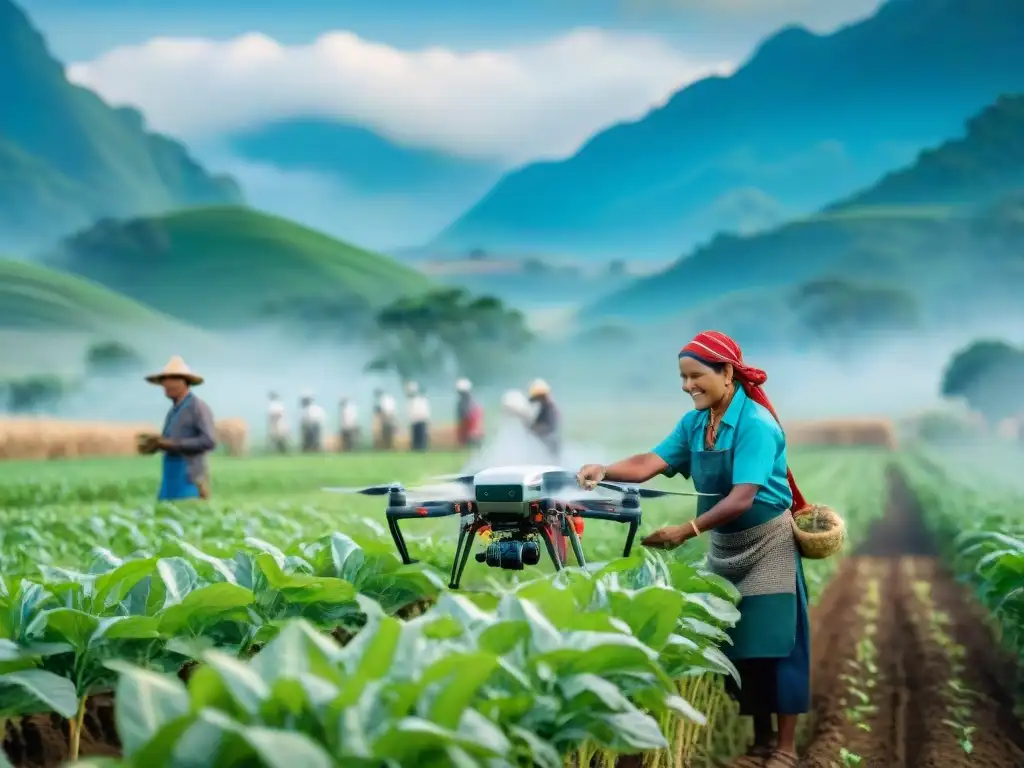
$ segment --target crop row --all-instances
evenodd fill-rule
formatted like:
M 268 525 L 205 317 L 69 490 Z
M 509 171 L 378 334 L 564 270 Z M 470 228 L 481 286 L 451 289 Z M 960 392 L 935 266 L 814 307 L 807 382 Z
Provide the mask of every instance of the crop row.
M 0 685 L 5 719 L 51 709 L 68 718 L 74 755 L 88 697 L 117 686 L 117 726 L 129 765 L 282 765 L 287 758 L 305 765 L 559 765 L 577 749 L 634 753 L 668 748 L 659 721 L 670 714 L 703 724 L 706 718 L 680 695 L 676 681 L 733 670 L 717 646 L 738 616 L 732 586 L 687 564 L 650 555 L 615 562 L 596 574 L 574 571 L 523 583 L 504 591 L 457 594 L 440 590 L 441 577 L 425 567 L 396 566 L 394 559 L 375 557 L 337 532 L 288 555 L 264 543 L 224 559 L 185 545 L 181 556 L 118 558 L 104 552 L 83 572 L 47 567 L 44 579 L 7 585 L 0 599 L 3 627 Z M 185 690 L 171 673 L 193 658 L 203 662 Z M 406 621 L 391 615 L 436 595 L 433 606 Z
M 12 720 L 37 711 L 55 711 L 69 719 L 72 745 L 80 737 L 87 698 L 117 688 L 117 724 L 127 765 L 223 765 L 295 763 L 296 755 L 310 755 L 310 765 L 522 765 L 611 765 L 615 754 L 644 752 L 647 764 L 669 768 L 707 751 L 735 751 L 736 716 L 722 689 L 722 676 L 733 672 L 720 647 L 737 615 L 733 589 L 695 566 L 700 550 L 689 547 L 669 558 L 646 553 L 587 572 L 575 570 L 518 582 L 499 572 L 462 594 L 448 592 L 438 571 L 450 561 L 450 538 L 435 531 L 411 544 L 426 565 L 401 566 L 379 522 L 303 506 L 218 505 L 167 507 L 96 505 L 7 510 L 0 543 L 0 717 Z M 880 513 L 884 462 L 878 454 L 860 453 L 801 478 L 810 495 L 845 511 L 853 539 Z M 815 593 L 832 572 L 832 561 L 808 563 L 808 580 Z M 185 688 L 171 673 L 194 660 L 202 662 Z M 611 541 L 587 532 L 587 550 L 611 554 Z M 334 530 L 341 524 L 347 532 L 311 537 L 309 532 Z
M 881 584 L 877 562 L 861 560 L 858 564 L 857 583 L 863 583 L 863 593 L 855 610 L 861 622 L 862 634 L 857 640 L 853 657 L 846 660 L 847 669 L 839 676 L 844 688 L 841 703 L 846 721 L 860 731 L 871 731 L 873 720 L 879 711 L 878 698 L 881 694 L 879 655 L 879 634 L 881 599 Z M 843 766 L 860 765 L 862 756 L 842 745 L 838 756 Z
M 909 582 L 914 596 L 914 604 L 909 617 L 914 626 L 913 631 L 920 634 L 924 641 L 920 645 L 941 656 L 941 665 L 946 673 L 938 693 L 944 708 L 942 724 L 951 730 L 960 748 L 968 756 L 973 750 L 972 735 L 976 729 L 971 723 L 971 709 L 976 695 L 964 683 L 966 649 L 952 637 L 951 617 L 938 608 L 932 594 L 933 582 L 926 578 L 917 576 L 914 559 L 907 558 L 902 565 L 905 579 Z
M 1024 492 L 993 482 L 977 483 L 950 468 L 941 460 L 920 453 L 903 457 L 902 467 L 911 489 L 923 507 L 928 510 L 927 523 L 938 544 L 944 549 L 958 576 L 972 585 L 979 598 L 992 615 L 998 637 L 1005 646 L 1018 656 L 1020 668 L 1024 669 L 1024 513 Z M 1018 682 L 1018 697 L 1024 702 L 1024 679 Z

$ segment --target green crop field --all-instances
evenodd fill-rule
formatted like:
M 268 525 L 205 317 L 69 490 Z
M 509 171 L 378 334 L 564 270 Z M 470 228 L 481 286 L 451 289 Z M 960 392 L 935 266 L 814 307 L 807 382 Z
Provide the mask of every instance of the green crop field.
M 464 455 L 438 453 L 213 458 L 213 501 L 155 505 L 158 463 L 148 458 L 0 463 L 0 654 L 0 713 L 7 726 L 4 747 L 11 765 L 58 765 L 75 757 L 94 766 L 551 766 L 700 766 L 743 750 L 745 732 L 722 684 L 733 668 L 724 654 L 725 632 L 739 618 L 735 588 L 701 569 L 702 539 L 667 554 L 642 549 L 622 560 L 623 528 L 589 520 L 582 539 L 591 568 L 554 573 L 548 563 L 519 572 L 498 571 L 471 560 L 460 592 L 446 588 L 457 532 L 452 518 L 403 526 L 417 565 L 402 566 L 385 527 L 382 499 L 323 493 L 322 485 L 358 485 L 403 480 L 408 486 L 463 467 Z M 933 457 L 839 448 L 796 451 L 791 464 L 807 497 L 842 511 L 848 527 L 847 554 L 866 555 L 804 562 L 814 608 L 815 639 L 829 626 L 840 640 L 822 640 L 844 671 L 833 679 L 825 661 L 816 684 L 857 690 L 867 703 L 813 714 L 804 726 L 807 750 L 841 766 L 873 753 L 863 735 L 884 734 L 871 698 L 887 695 L 884 679 L 871 685 L 871 632 L 886 633 L 886 618 L 871 619 L 863 596 L 897 588 L 875 572 L 869 547 L 907 534 L 879 532 L 894 521 L 892 470 L 897 464 L 923 501 L 937 541 L 999 621 L 1005 647 L 1020 647 L 1021 603 L 1012 575 L 1024 573 L 1020 525 L 1009 522 L 1013 497 L 980 497 Z M 935 720 L 936 733 L 952 739 L 953 757 L 982 744 L 980 708 Z M 642 534 L 695 514 L 690 500 L 671 497 L 645 502 Z M 918 564 L 914 584 L 931 585 L 938 601 L 945 583 Z M 969 692 L 976 678 L 953 667 L 954 680 Z M 908 641 L 891 644 L 907 658 L 922 651 Z M 821 732 L 823 721 L 845 729 L 842 740 Z M 937 623 L 928 650 L 959 647 L 938 645 Z M 658 483 L 679 490 L 684 481 L 663 479 Z M 973 513 L 987 504 L 988 518 Z

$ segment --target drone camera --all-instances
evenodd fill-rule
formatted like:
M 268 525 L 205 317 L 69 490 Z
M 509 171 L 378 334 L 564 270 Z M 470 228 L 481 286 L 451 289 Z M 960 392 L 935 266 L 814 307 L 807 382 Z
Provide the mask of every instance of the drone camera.
M 476 560 L 489 566 L 506 570 L 523 570 L 525 565 L 537 565 L 540 560 L 540 548 L 536 542 L 511 539 L 503 539 L 490 543 L 485 551 L 476 554 Z

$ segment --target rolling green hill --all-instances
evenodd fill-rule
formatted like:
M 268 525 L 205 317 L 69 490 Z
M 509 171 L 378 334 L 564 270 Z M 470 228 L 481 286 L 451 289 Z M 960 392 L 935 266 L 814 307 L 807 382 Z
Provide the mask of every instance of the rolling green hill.
M 123 328 L 166 330 L 180 327 L 179 323 L 128 298 L 93 282 L 33 263 L 0 259 L 0 330 L 65 331 L 107 333 Z
M 347 304 L 357 309 L 378 307 L 400 296 L 421 293 L 433 285 L 426 276 L 387 257 L 361 249 L 286 220 L 246 208 L 227 206 L 187 210 L 158 217 L 140 218 L 124 222 L 107 220 L 64 241 L 46 260 L 49 265 L 92 280 L 155 309 L 203 327 L 240 327 L 265 316 L 268 306 L 303 302 Z
M 68 83 L 62 64 L 51 56 L 41 35 L 34 29 L 24 12 L 9 0 L 0 0 L 0 219 L 0 247 L 29 249 L 91 224 L 96 218 L 163 212 L 180 206 L 241 201 L 241 193 L 233 180 L 206 172 L 179 142 L 148 131 L 140 114 L 132 109 L 111 107 L 91 91 Z
M 635 282 L 586 311 L 586 317 L 652 321 L 665 317 L 708 316 L 705 310 L 729 296 L 732 313 L 719 311 L 722 327 L 746 307 L 761 306 L 765 319 L 772 316 L 781 296 L 805 283 L 828 277 L 888 284 L 904 292 L 918 304 L 924 320 L 950 320 L 950 306 L 959 312 L 1019 307 L 1024 291 L 1024 175 L 1024 96 L 1004 96 L 969 122 L 964 136 L 921 154 L 916 163 L 886 177 L 872 187 L 805 219 L 751 237 L 720 236 L 663 272 Z
M 81 376 L 88 351 L 93 345 L 113 342 L 141 353 L 151 352 L 153 343 L 162 355 L 162 344 L 170 340 L 187 348 L 213 341 L 210 337 L 194 328 L 152 310 L 120 294 L 90 281 L 36 264 L 0 258 L 0 390 L 4 381 L 26 376 L 55 375 L 72 379 Z

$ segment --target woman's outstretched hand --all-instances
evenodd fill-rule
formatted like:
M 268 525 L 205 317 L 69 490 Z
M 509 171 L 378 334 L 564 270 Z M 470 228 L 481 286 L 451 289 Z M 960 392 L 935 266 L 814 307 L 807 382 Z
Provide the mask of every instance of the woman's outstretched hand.
M 642 540 L 642 545 L 649 548 L 671 550 L 681 546 L 689 537 L 689 527 L 680 525 L 678 526 L 668 526 L 655 531 Z
M 597 483 L 603 480 L 605 476 L 605 471 L 603 466 L 599 464 L 586 464 L 578 472 L 576 478 L 578 485 L 586 490 L 591 490 L 596 487 Z

